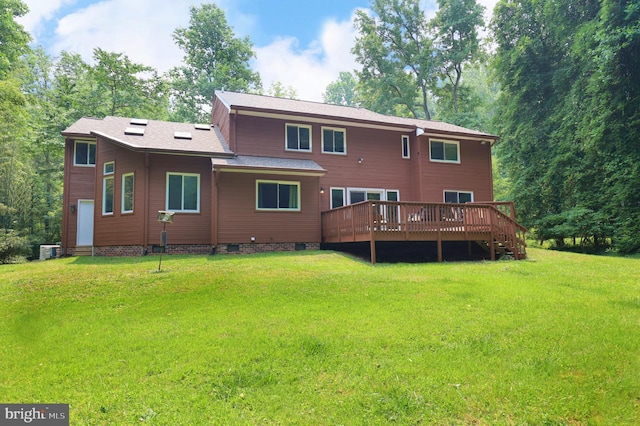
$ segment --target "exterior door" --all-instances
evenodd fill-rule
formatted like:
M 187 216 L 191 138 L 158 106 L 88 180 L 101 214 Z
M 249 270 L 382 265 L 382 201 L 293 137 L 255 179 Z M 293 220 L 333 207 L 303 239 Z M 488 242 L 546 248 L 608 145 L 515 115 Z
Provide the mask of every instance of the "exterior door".
M 94 213 L 94 200 L 78 200 L 77 233 L 77 246 L 93 246 Z

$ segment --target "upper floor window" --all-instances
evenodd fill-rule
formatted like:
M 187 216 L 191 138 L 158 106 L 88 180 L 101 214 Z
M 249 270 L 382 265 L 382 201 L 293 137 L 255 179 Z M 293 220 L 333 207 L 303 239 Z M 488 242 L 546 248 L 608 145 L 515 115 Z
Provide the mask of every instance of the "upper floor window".
M 447 203 L 467 203 L 473 201 L 473 192 L 455 191 L 444 191 L 444 201 Z
M 167 173 L 166 200 L 166 210 L 181 212 L 191 212 L 195 213 L 199 212 L 200 200 L 200 175 L 187 173 Z
M 453 141 L 447 142 L 443 141 L 439 141 L 431 140 L 430 143 L 430 160 L 433 161 L 445 162 L 460 163 L 459 146 L 459 142 Z
M 96 156 L 96 142 L 86 142 L 76 141 L 74 145 L 74 165 L 87 166 L 95 166 Z
M 339 128 L 334 128 L 322 127 L 322 152 L 325 153 L 346 154 L 346 130 Z
M 402 147 L 402 158 L 409 159 L 410 157 L 410 151 L 409 136 L 404 135 L 401 137 Z
M 258 210 L 287 210 L 300 211 L 300 183 L 287 181 L 274 181 L 258 180 L 256 183 L 256 206 Z
M 108 176 L 103 178 L 103 184 L 102 215 L 112 215 L 114 211 L 114 176 Z
M 115 164 L 112 160 L 111 162 L 105 162 L 103 166 L 103 174 L 105 175 L 109 175 L 114 174 L 115 170 Z
M 286 150 L 311 152 L 312 148 L 311 139 L 311 125 L 291 124 L 286 124 Z

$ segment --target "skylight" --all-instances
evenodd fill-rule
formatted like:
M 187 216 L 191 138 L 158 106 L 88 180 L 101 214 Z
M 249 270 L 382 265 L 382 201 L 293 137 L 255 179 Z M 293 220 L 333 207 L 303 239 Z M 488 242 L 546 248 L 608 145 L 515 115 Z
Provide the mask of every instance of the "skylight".
M 145 128 L 139 128 L 127 127 L 125 130 L 125 135 L 132 135 L 143 136 L 145 131 Z
M 145 126 L 148 124 L 148 120 L 146 119 L 141 119 L 133 118 L 132 120 L 131 118 L 130 124 L 135 125 L 141 125 Z
M 177 139 L 188 139 L 188 140 L 192 139 L 192 135 L 191 132 L 183 132 L 178 131 L 174 132 L 174 138 Z
M 195 124 L 195 129 L 200 130 L 205 130 L 209 131 L 211 128 L 211 126 L 207 124 Z

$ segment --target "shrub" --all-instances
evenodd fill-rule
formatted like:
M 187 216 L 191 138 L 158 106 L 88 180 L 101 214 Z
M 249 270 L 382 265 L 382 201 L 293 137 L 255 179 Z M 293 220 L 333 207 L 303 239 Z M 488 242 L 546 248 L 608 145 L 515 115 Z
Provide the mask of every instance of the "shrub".
M 20 236 L 18 233 L 13 230 L 0 229 L 0 264 L 23 262 L 31 251 L 28 239 Z

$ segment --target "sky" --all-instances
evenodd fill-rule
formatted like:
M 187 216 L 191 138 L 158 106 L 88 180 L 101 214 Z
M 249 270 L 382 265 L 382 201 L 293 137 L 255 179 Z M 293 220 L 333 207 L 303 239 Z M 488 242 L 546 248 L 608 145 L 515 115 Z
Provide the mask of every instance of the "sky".
M 371 0 L 213 0 L 224 12 L 237 37 L 248 36 L 254 45 L 256 57 L 251 64 L 252 68 L 260 73 L 265 89 L 277 81 L 295 90 L 300 100 L 321 101 L 327 85 L 338 78 L 340 71 L 350 71 L 360 68 L 351 52 L 356 34 L 353 23 L 356 9 L 368 9 Z M 189 26 L 189 6 L 200 6 L 204 0 L 23 0 L 30 12 L 18 20 L 33 37 L 33 45 L 43 46 L 50 55 L 57 56 L 62 51 L 78 53 L 88 62 L 92 62 L 92 53 L 96 46 L 111 52 L 124 53 L 134 62 L 153 67 L 162 73 L 181 63 L 183 52 L 175 45 L 172 34 L 176 28 Z M 429 18 L 435 14 L 437 4 L 435 0 L 420 0 Z M 497 0 L 477 0 L 486 7 L 485 20 L 490 14 Z

